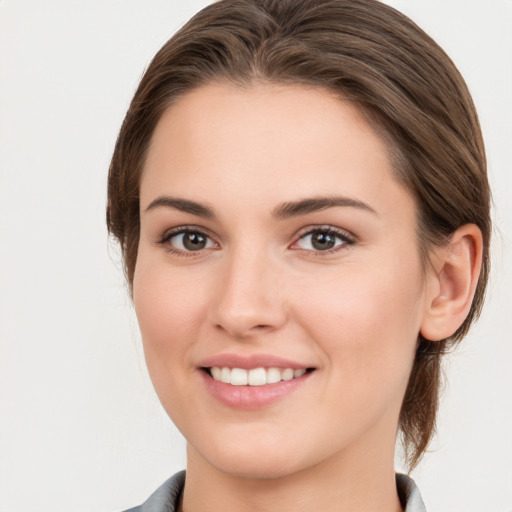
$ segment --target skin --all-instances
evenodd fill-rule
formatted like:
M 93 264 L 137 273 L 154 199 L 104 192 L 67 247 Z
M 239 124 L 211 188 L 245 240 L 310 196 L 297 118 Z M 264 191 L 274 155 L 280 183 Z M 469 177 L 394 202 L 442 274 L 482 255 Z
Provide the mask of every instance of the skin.
M 150 375 L 162 405 L 188 441 L 187 479 L 182 504 L 183 511 L 252 510 L 401 511 L 394 480 L 394 451 L 399 412 L 412 365 L 419 331 L 437 328 L 432 313 L 433 296 L 451 293 L 440 284 L 442 261 L 433 271 L 422 269 L 416 233 L 416 208 L 411 194 L 394 179 L 386 144 L 367 124 L 355 107 L 319 89 L 259 84 L 244 89 L 215 83 L 186 94 L 164 113 L 154 132 L 141 183 L 141 233 L 133 287 L 133 295 Z M 274 404 L 253 410 L 226 407 L 205 390 L 203 371 L 197 366 L 202 359 L 223 353 L 268 354 L 288 358 L 314 369 L 303 385 Z M 283 217 L 275 214 L 284 203 L 335 196 L 351 199 L 352 203 Z M 168 230 L 184 226 L 209 235 L 205 248 L 187 252 L 178 235 L 161 242 Z M 325 231 L 326 226 L 350 237 L 351 242 L 335 237 L 337 248 L 327 251 L 317 250 L 306 233 L 313 228 Z M 211 216 L 186 211 L 161 197 L 181 198 L 209 208 Z

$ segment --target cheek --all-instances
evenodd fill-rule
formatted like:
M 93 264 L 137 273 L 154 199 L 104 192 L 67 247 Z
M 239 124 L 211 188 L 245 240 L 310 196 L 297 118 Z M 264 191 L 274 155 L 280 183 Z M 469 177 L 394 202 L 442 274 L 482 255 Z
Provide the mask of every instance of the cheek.
M 300 309 L 296 314 L 312 339 L 316 339 L 337 378 L 351 381 L 351 387 L 362 389 L 370 383 L 407 379 L 413 359 L 422 313 L 421 270 L 419 264 L 402 264 L 398 261 L 393 264 L 386 265 L 382 262 L 372 270 L 368 266 L 363 269 L 351 268 L 332 273 L 329 279 L 317 280 L 302 288 L 302 294 L 298 302 Z
M 187 424 L 182 422 L 189 416 L 190 405 L 194 399 L 194 387 L 190 385 L 190 376 L 194 369 L 192 361 L 194 342 L 199 336 L 200 322 L 202 307 L 202 291 L 198 284 L 181 278 L 179 274 L 156 264 L 141 260 L 136 269 L 134 279 L 133 298 L 142 338 L 145 360 L 152 383 L 162 405 L 179 429 L 187 428 Z
M 419 269 L 401 269 L 383 265 L 375 271 L 367 268 L 361 269 L 348 268 L 334 271 L 320 280 L 317 275 L 312 281 L 301 286 L 300 302 L 304 310 L 300 316 L 308 318 L 322 330 L 334 329 L 340 331 L 340 336 L 350 334 L 356 339 L 365 339 L 369 336 L 377 340 L 384 329 L 389 329 L 401 332 L 419 329 L 421 310 L 421 274 Z
M 145 356 L 150 374 L 158 391 L 158 375 L 163 371 L 163 378 L 167 379 L 173 374 L 168 372 L 174 365 L 185 361 L 186 351 L 190 341 L 195 335 L 194 329 L 199 325 L 198 319 L 201 309 L 201 289 L 195 286 L 193 282 L 183 282 L 174 273 L 164 270 L 157 265 L 141 261 L 137 265 L 134 277 L 133 298 L 143 342 Z

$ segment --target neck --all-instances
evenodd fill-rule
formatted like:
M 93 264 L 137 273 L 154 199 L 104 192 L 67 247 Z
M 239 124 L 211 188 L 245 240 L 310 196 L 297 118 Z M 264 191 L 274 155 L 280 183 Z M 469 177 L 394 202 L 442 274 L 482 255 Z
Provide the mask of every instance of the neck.
M 306 512 L 320 510 L 324 512 L 401 512 L 402 508 L 397 494 L 393 464 L 393 457 L 383 457 L 373 450 L 365 457 L 359 453 L 353 457 L 346 453 L 342 459 L 336 458 L 325 460 L 315 466 L 287 475 L 270 478 L 258 478 L 233 475 L 212 466 L 189 446 L 186 484 L 183 496 L 181 512 L 217 512 L 221 510 L 225 512 L 281 512 L 285 510 L 293 510 L 297 512 Z

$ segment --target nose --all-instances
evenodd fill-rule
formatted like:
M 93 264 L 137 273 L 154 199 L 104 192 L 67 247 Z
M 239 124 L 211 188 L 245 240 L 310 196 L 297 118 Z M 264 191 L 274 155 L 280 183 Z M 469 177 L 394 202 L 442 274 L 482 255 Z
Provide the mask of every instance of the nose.
M 285 301 L 282 295 L 282 272 L 278 269 L 279 265 L 262 251 L 256 252 L 246 247 L 235 252 L 223 262 L 223 267 L 218 276 L 217 283 L 218 290 L 214 293 L 214 299 L 212 303 L 211 318 L 215 328 L 221 330 L 235 338 L 242 339 L 259 336 L 265 333 L 275 331 L 285 324 L 287 317 L 287 310 Z

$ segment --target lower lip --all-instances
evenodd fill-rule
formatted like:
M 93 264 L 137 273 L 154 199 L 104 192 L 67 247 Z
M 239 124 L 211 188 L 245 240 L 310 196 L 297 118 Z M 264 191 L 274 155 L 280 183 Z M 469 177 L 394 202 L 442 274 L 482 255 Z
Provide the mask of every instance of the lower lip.
M 313 372 L 308 372 L 300 377 L 289 380 L 276 383 L 259 386 L 251 386 L 247 385 L 237 386 L 228 384 L 214 380 L 206 371 L 200 370 L 207 389 L 216 399 L 225 405 L 233 408 L 244 409 L 257 409 L 274 403 L 297 390 L 306 382 Z

